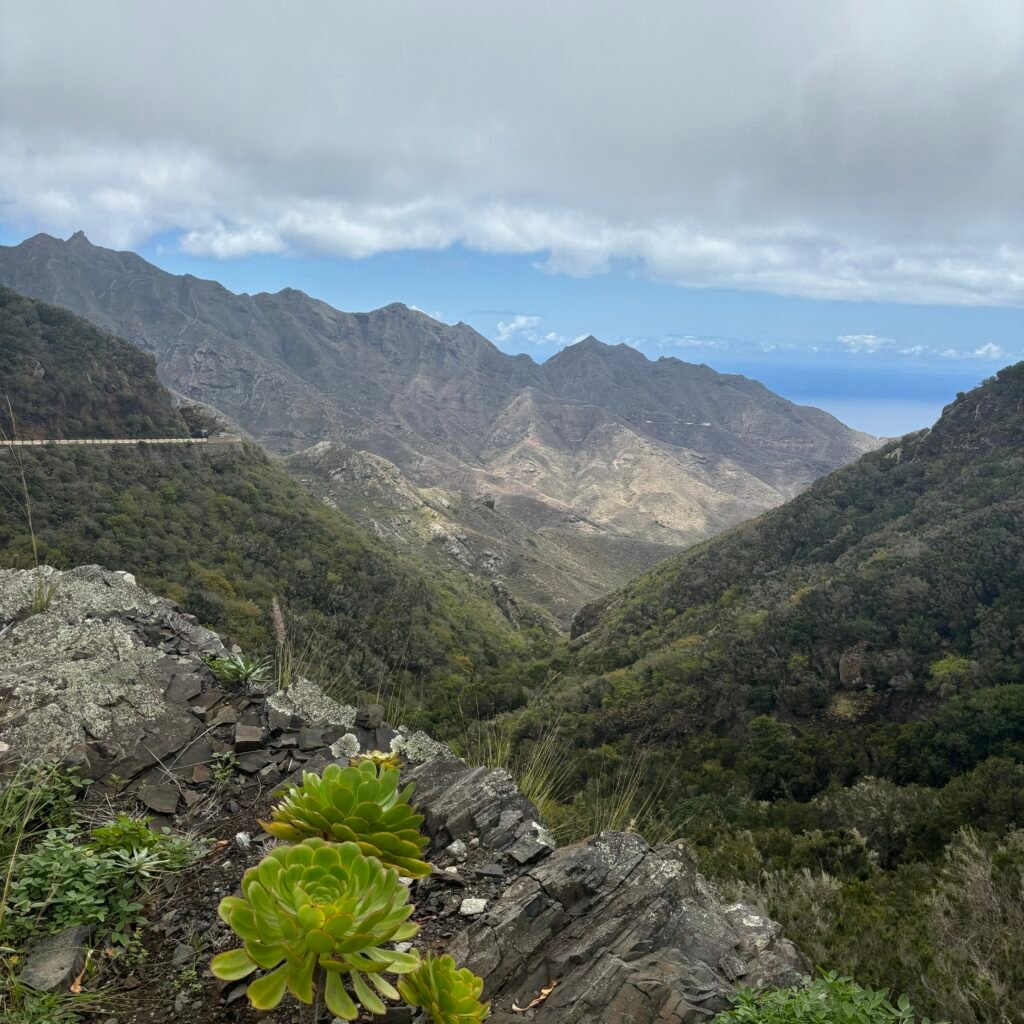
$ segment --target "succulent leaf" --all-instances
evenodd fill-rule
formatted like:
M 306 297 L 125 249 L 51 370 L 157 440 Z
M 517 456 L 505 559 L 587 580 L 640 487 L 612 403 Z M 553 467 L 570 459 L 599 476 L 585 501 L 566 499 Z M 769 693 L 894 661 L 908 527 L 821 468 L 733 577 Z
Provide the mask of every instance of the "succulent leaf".
M 466 968 L 459 969 L 451 956 L 445 955 L 440 957 L 429 957 L 421 963 L 420 967 L 400 980 L 398 987 L 402 998 L 411 1005 L 423 1009 L 435 1024 L 477 1024 L 488 1017 L 491 1005 L 480 1001 L 484 981 Z
M 339 843 L 355 842 L 367 856 L 375 857 L 409 877 L 420 878 L 430 874 L 431 867 L 421 858 L 427 841 L 418 831 L 423 819 L 408 803 L 413 787 L 409 785 L 399 791 L 400 774 L 399 769 L 368 759 L 345 768 L 330 764 L 321 776 L 305 772 L 302 785 L 291 788 L 287 796 L 274 810 L 271 822 L 260 822 L 270 835 L 292 842 L 317 837 Z
M 317 968 L 327 973 L 328 1004 L 335 1015 L 349 1021 L 357 1017 L 360 1005 L 374 1014 L 384 1012 L 380 994 L 390 998 L 394 987 L 376 977 L 381 970 L 400 975 L 418 969 L 418 955 L 400 954 L 383 946 L 413 936 L 419 927 L 408 920 L 413 911 L 407 887 L 401 883 L 397 871 L 364 854 L 355 843 L 335 844 L 311 837 L 296 846 L 275 848 L 257 867 L 247 870 L 242 880 L 242 897 L 228 897 L 222 901 L 218 912 L 244 942 L 242 948 L 218 955 L 210 964 L 214 975 L 228 981 L 246 977 L 259 967 L 268 972 L 248 985 L 247 994 L 256 1009 L 273 1009 L 289 990 L 300 1002 L 312 1003 Z

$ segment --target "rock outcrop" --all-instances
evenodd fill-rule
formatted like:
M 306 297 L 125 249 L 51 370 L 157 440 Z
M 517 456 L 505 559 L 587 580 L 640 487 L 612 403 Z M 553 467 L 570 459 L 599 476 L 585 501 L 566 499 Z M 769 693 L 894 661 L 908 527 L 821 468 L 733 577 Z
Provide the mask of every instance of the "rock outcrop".
M 76 765 L 84 775 L 117 792 L 134 794 L 146 808 L 160 816 L 190 815 L 210 786 L 212 768 L 218 761 L 239 771 L 247 786 L 272 788 L 309 767 L 319 770 L 332 759 L 371 749 L 407 748 L 421 758 L 451 752 L 425 735 L 393 730 L 383 723 L 383 709 L 340 706 L 300 677 L 287 692 L 264 692 L 252 687 L 229 688 L 220 684 L 204 659 L 238 652 L 175 605 L 138 586 L 130 574 L 88 565 L 71 570 L 0 571 L 0 740 L 9 747 L 11 760 L 53 759 Z M 47 609 L 30 614 L 33 597 L 40 578 L 53 593 Z
M 451 939 L 447 948 L 458 961 L 482 976 L 495 1007 L 494 1022 L 525 1019 L 514 1007 L 526 1008 L 545 991 L 550 992 L 525 1018 L 544 1024 L 688 1024 L 706 1020 L 729 1005 L 728 995 L 739 986 L 792 985 L 808 970 L 806 962 L 773 920 L 745 904 L 723 905 L 712 886 L 699 874 L 683 842 L 652 848 L 636 834 L 605 832 L 578 844 L 556 850 L 536 811 L 503 771 L 472 768 L 457 760 L 433 760 L 410 772 L 435 850 L 450 850 L 454 844 L 464 843 L 468 862 L 458 873 L 472 877 L 489 860 L 498 859 L 511 881 L 468 925 Z
M 198 942 L 211 953 L 232 941 L 214 908 L 272 840 L 257 831 L 277 788 L 370 748 L 399 753 L 424 818 L 434 874 L 413 884 L 425 948 L 445 949 L 484 978 L 497 1023 L 526 1020 L 544 1024 L 689 1024 L 711 1018 L 739 985 L 785 985 L 796 981 L 807 966 L 776 924 L 751 906 L 722 904 L 681 843 L 652 848 L 638 835 L 608 832 L 559 849 L 536 810 L 504 769 L 469 766 L 427 735 L 389 727 L 380 706 L 339 706 L 301 678 L 286 693 L 223 688 L 202 657 L 230 653 L 223 639 L 168 602 L 137 586 L 130 575 L 90 566 L 65 572 L 45 571 L 54 596 L 47 610 L 31 614 L 36 572 L 0 572 L 0 691 L 3 695 L 0 739 L 17 759 L 65 758 L 97 780 L 93 791 L 117 800 L 137 800 L 160 827 L 209 829 L 234 856 L 206 863 L 192 875 L 189 901 L 162 915 L 147 934 L 150 943 Z M 243 1004 L 244 983 L 219 986 L 210 981 L 194 994 L 169 993 L 170 1001 L 202 1014 L 232 1004 L 233 1021 L 256 1021 Z M 30 962 L 60 985 L 81 944 L 77 936 L 57 962 L 44 947 Z M 163 996 L 157 977 L 145 991 L 150 1005 Z M 215 777 L 228 765 L 231 782 Z

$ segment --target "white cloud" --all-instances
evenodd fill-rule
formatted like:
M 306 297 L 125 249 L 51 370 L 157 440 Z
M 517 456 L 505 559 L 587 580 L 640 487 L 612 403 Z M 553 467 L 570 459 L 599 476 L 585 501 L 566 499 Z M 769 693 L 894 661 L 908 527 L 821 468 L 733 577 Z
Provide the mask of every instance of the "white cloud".
M 841 335 L 836 339 L 845 346 L 851 353 L 876 353 L 883 349 L 887 348 L 893 344 L 892 339 L 871 334 L 852 334 L 850 335 Z
M 386 251 L 464 246 L 488 252 L 534 254 L 549 271 L 585 276 L 623 259 L 651 277 L 687 285 L 729 287 L 814 298 L 1024 306 L 1024 206 L 1019 199 L 1024 163 L 1024 15 L 1018 5 L 998 0 L 945 0 L 940 18 L 931 0 L 791 0 L 783 17 L 772 3 L 649 0 L 642 15 L 610 0 L 481 4 L 465 0 L 391 0 L 386 4 L 338 4 L 317 0 L 286 8 L 269 0 L 180 1 L 175 7 L 53 0 L 43 6 L 0 0 L 4 27 L 0 80 L 0 208 L 9 225 L 66 233 L 81 227 L 98 243 L 127 247 L 170 231 L 186 252 L 223 258 L 287 251 L 363 257 Z
M 526 335 L 529 340 L 536 340 L 536 328 L 541 322 L 542 318 L 538 316 L 521 314 L 516 314 L 511 321 L 499 321 L 495 329 L 494 340 L 499 343 L 507 342 L 518 335 Z
M 1003 359 L 1007 358 L 1009 354 L 1000 346 L 990 342 L 983 345 L 974 350 L 973 354 L 975 357 L 989 359 Z

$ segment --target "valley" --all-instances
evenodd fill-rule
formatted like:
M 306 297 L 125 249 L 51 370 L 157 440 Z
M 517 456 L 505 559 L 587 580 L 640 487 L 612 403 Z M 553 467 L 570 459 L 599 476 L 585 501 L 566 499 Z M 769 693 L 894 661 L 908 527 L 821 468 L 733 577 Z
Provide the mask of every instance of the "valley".
M 761 500 L 777 506 L 702 541 L 675 521 L 674 543 L 653 542 L 654 489 L 641 493 L 654 442 L 638 457 L 622 412 L 612 428 L 610 407 L 631 405 L 616 386 L 601 395 L 594 368 L 585 371 L 595 404 L 524 391 L 494 416 L 508 426 L 524 409 L 543 445 L 514 445 L 483 468 L 479 445 L 456 460 L 452 435 L 403 467 L 378 452 L 330 437 L 288 454 L 236 434 L 235 417 L 159 383 L 159 359 L 59 307 L 0 288 L 0 387 L 15 413 L 0 467 L 0 558 L 17 567 L 98 565 L 127 572 L 274 671 L 277 684 L 354 705 L 370 701 L 390 717 L 449 740 L 468 760 L 511 773 L 560 841 L 637 831 L 652 844 L 681 838 L 718 891 L 769 912 L 813 961 L 837 966 L 870 986 L 903 991 L 928 1012 L 992 1013 L 990 997 L 972 994 L 968 978 L 978 962 L 1001 980 L 1016 970 L 1012 944 L 984 948 L 960 925 L 972 914 L 982 929 L 998 928 L 991 914 L 1016 921 L 1024 725 L 1022 714 L 1024 365 L 1011 366 L 950 404 L 934 427 L 879 446 L 806 487 L 774 481 L 771 501 L 741 474 L 727 497 L 693 496 L 718 511 Z M 586 341 L 547 371 L 571 392 L 567 360 L 653 372 L 644 357 Z M 743 444 L 722 428 L 735 467 L 765 440 Z M 682 472 L 678 448 L 657 454 L 663 479 Z M 921 946 L 916 936 L 929 927 L 948 937 L 940 952 Z M 632 477 L 628 493 L 609 485 L 608 460 Z M 721 470 L 726 458 L 688 452 L 691 463 Z M 448 466 L 447 485 L 429 484 L 428 466 Z M 32 599 L 42 605 L 60 594 L 56 581 Z M 529 450 L 531 487 L 516 483 Z M 380 447 L 401 458 L 393 434 Z M 268 752 L 251 761 L 271 772 Z M 670 439 L 679 423 L 657 428 Z
M 367 313 L 343 313 L 292 288 L 271 294 L 235 295 L 215 282 L 168 274 L 132 253 L 103 249 L 79 233 L 64 241 L 42 234 L 0 251 L 0 283 L 39 299 L 65 306 L 155 357 L 161 381 L 187 401 L 211 406 L 276 454 L 293 456 L 311 481 L 323 459 L 298 455 L 324 441 L 385 459 L 416 489 L 436 489 L 451 496 L 455 533 L 438 521 L 436 530 L 473 537 L 472 550 L 450 563 L 541 607 L 565 628 L 576 609 L 683 546 L 696 542 L 792 497 L 822 474 L 850 461 L 878 443 L 817 409 L 793 405 L 754 381 L 665 357 L 653 362 L 626 345 L 608 346 L 590 336 L 543 363 L 503 353 L 466 324 L 447 325 L 398 303 Z M 380 517 L 381 491 L 361 495 L 349 481 L 344 506 L 365 523 Z M 406 530 L 402 543 L 430 555 L 453 546 L 429 532 Z M 494 502 L 495 518 L 474 514 L 487 499 Z M 319 489 L 337 487 L 337 479 L 317 482 Z

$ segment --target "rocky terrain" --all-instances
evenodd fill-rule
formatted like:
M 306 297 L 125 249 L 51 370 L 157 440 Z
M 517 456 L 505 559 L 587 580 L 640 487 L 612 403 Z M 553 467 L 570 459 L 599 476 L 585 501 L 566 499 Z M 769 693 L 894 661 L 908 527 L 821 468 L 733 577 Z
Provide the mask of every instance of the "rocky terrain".
M 531 528 L 494 493 L 469 494 L 437 487 L 418 487 L 393 464 L 381 456 L 325 440 L 285 460 L 287 467 L 314 493 L 331 506 L 348 513 L 367 530 L 389 544 L 445 568 L 454 567 L 486 581 L 506 615 L 517 622 L 546 611 L 565 629 L 577 609 L 611 586 L 625 584 L 637 571 L 673 554 L 677 547 L 619 537 L 614 544 L 605 543 L 605 532 L 568 514 L 562 523 Z
M 439 488 L 470 502 L 492 495 L 510 523 L 546 538 L 536 553 L 522 540 L 483 530 L 483 547 L 505 547 L 506 556 L 553 565 L 545 579 L 522 567 L 523 597 L 543 599 L 564 622 L 571 607 L 592 599 L 680 546 L 702 539 L 790 498 L 823 474 L 856 458 L 875 443 L 819 410 L 794 405 L 751 380 L 665 357 L 653 362 L 634 349 L 587 338 L 539 366 L 527 355 L 508 356 L 466 324 L 447 325 L 397 303 L 368 313 L 345 313 L 291 288 L 272 294 L 236 295 L 214 282 L 168 274 L 135 255 L 99 248 L 78 233 L 65 242 L 42 234 L 13 247 L 0 247 L 0 284 L 71 309 L 155 356 L 162 381 L 188 399 L 212 405 L 273 450 L 292 455 L 327 440 L 389 460 L 415 488 Z M 379 495 L 347 489 L 346 512 L 371 515 Z
M 413 885 L 423 946 L 450 951 L 485 979 L 495 1021 L 668 1024 L 708 1020 L 738 985 L 790 985 L 807 966 L 776 924 L 750 905 L 723 905 L 680 843 L 651 849 L 638 835 L 607 832 L 560 850 L 505 770 L 470 767 L 425 735 L 388 727 L 378 706 L 340 707 L 300 679 L 285 694 L 219 685 L 202 657 L 226 654 L 232 645 L 169 602 L 137 586 L 130 575 L 89 566 L 47 575 L 56 595 L 46 611 L 27 614 L 36 582 L 32 572 L 0 572 L 0 739 L 8 767 L 19 758 L 61 757 L 95 779 L 87 800 L 102 808 L 147 811 L 154 827 L 201 832 L 214 840 L 207 857 L 149 894 L 145 968 L 99 979 L 121 990 L 116 1019 L 125 1024 L 191 1017 L 206 1022 L 292 1021 L 294 1007 L 257 1016 L 245 1003 L 244 984 L 215 982 L 204 968 L 210 955 L 229 944 L 227 930 L 214 913 L 217 903 L 273 842 L 256 824 L 282 783 L 369 749 L 391 749 L 402 757 L 430 838 L 435 874 Z M 21 976 L 54 989 L 66 988 L 79 973 L 91 938 L 87 928 L 36 940 L 25 952 Z M 386 1019 L 409 1022 L 409 1012 L 396 1007 Z M 214 769 L 227 758 L 234 766 L 228 775 Z

